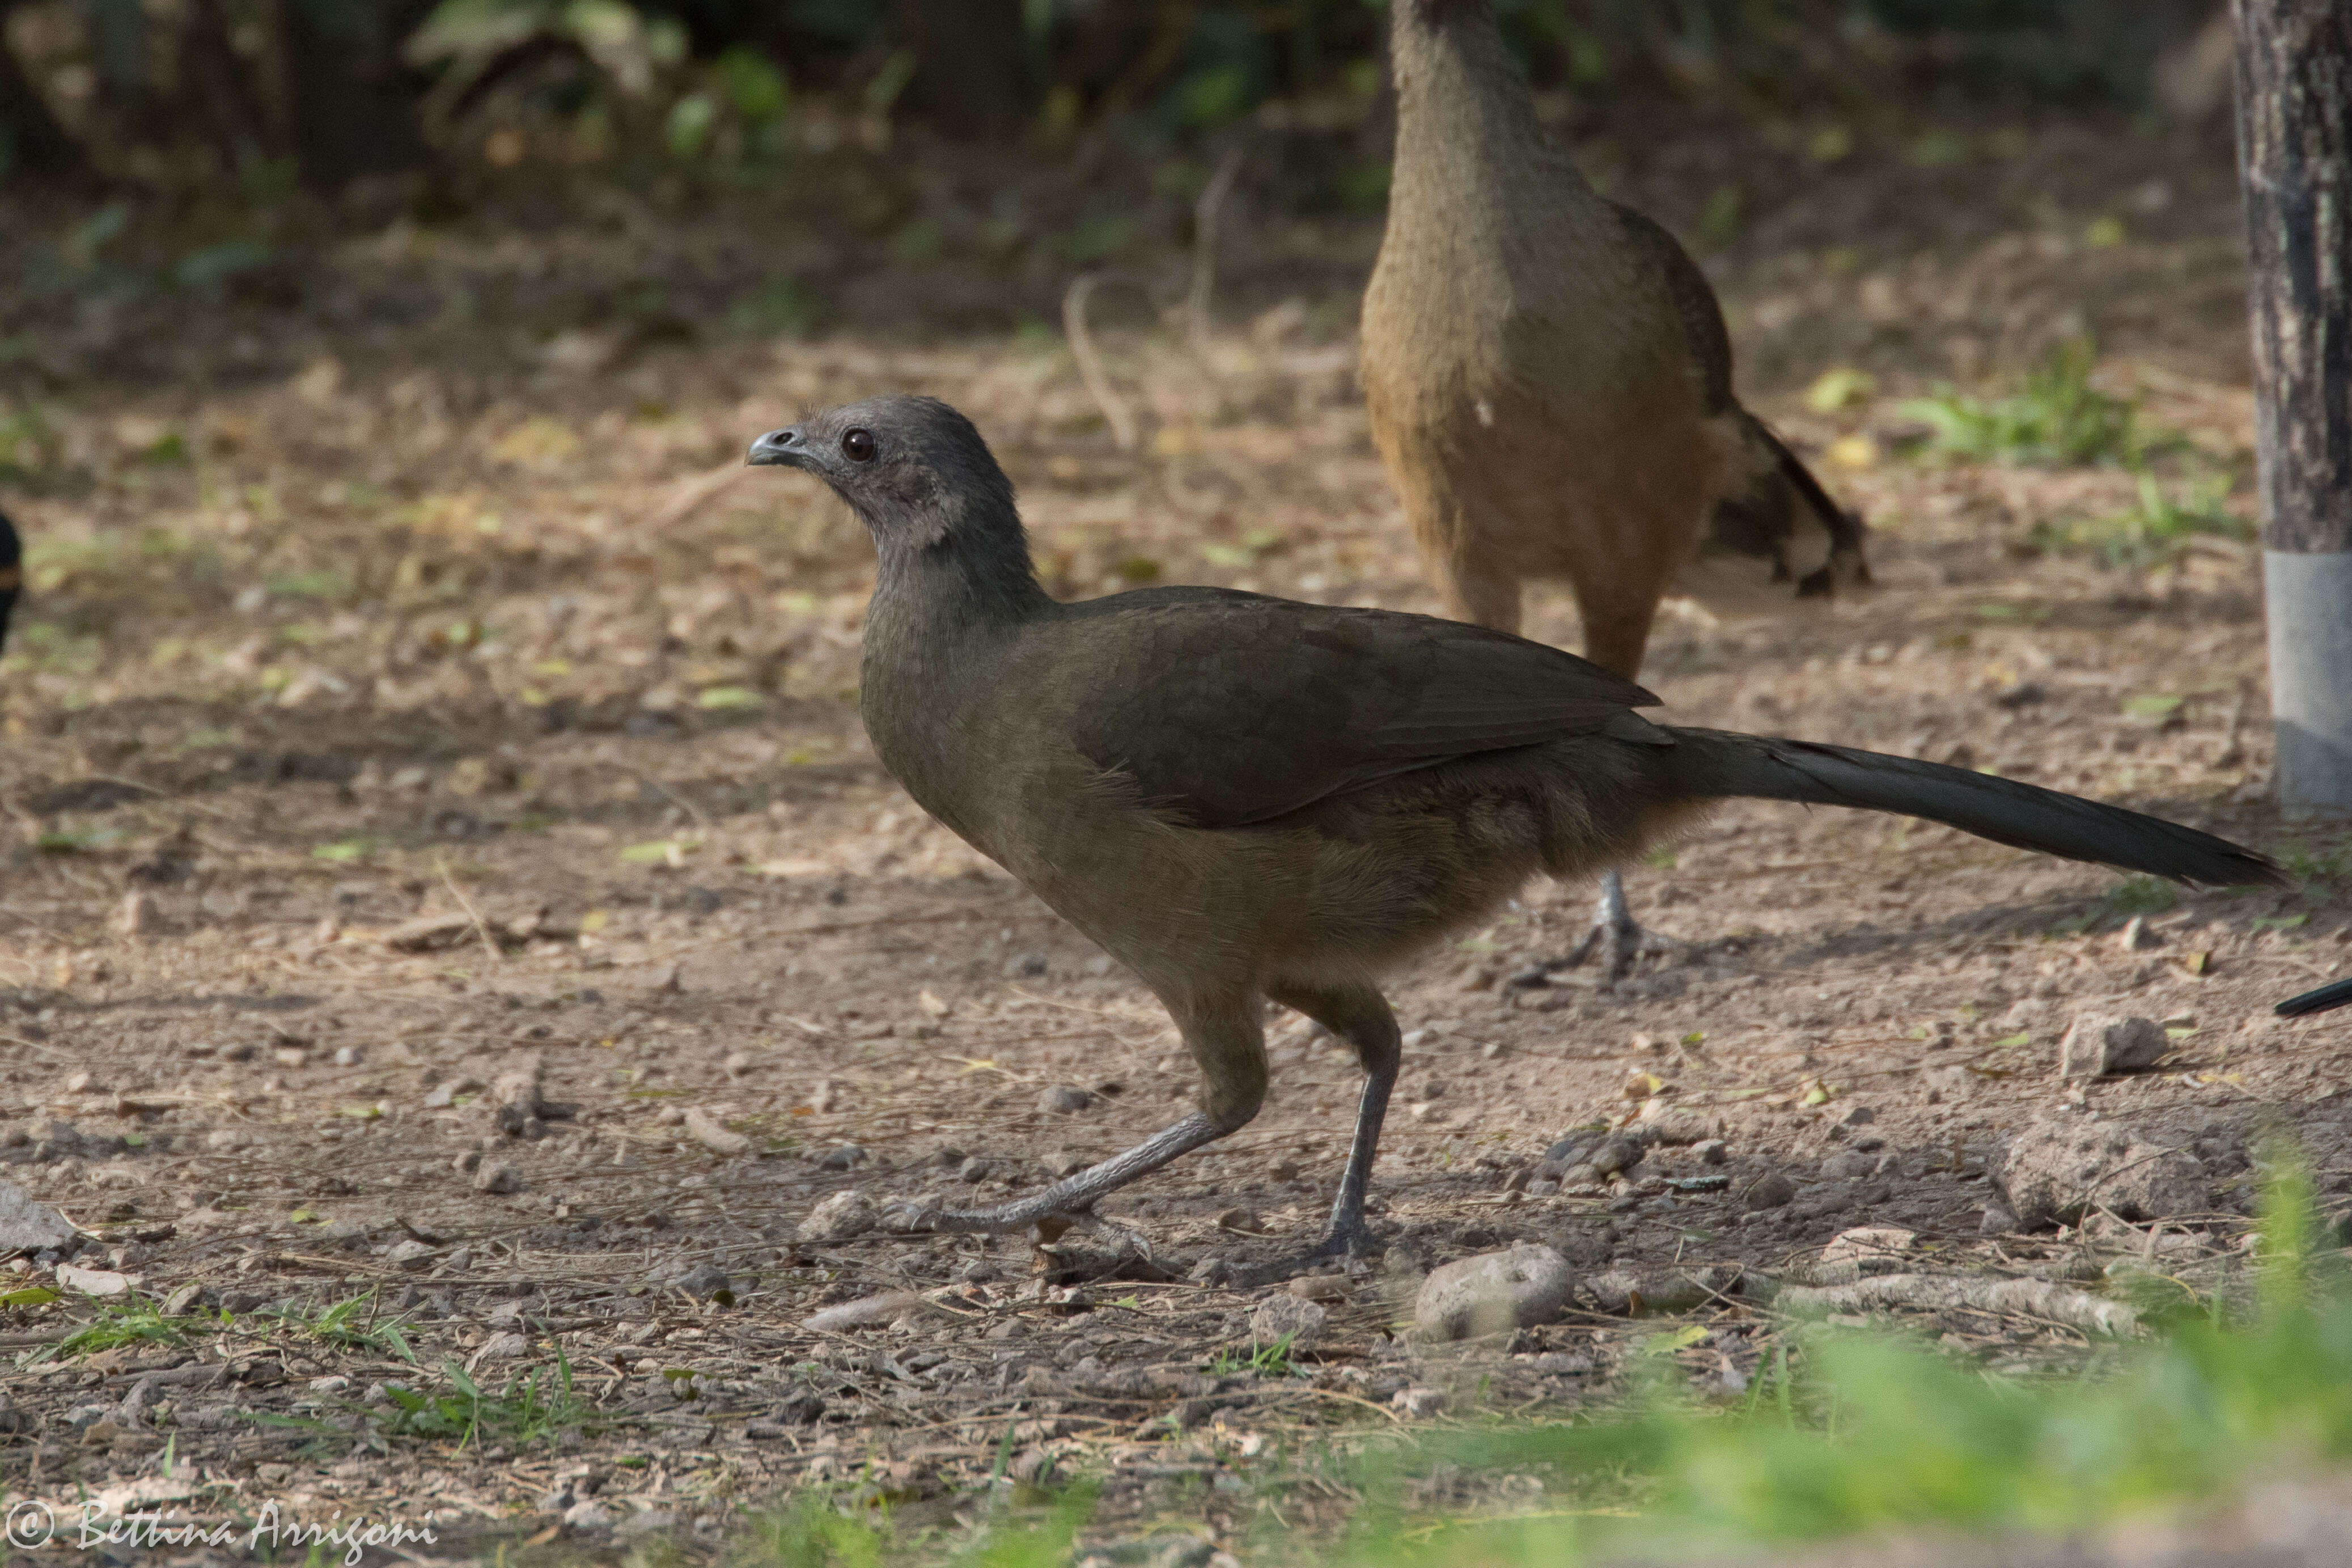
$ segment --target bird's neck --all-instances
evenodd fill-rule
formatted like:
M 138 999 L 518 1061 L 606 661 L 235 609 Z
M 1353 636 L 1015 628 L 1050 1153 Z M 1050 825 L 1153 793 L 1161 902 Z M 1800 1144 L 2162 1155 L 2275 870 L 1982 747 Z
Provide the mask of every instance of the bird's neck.
M 1551 145 L 1537 117 L 1529 90 L 1507 53 L 1488 0 L 1393 0 L 1391 58 L 1399 97 L 1399 115 L 1391 202 L 1404 209 L 1441 213 L 1486 201 L 1507 200 L 1508 188 L 1519 179 L 1544 178 L 1556 196 L 1563 170 L 1574 190 L 1591 190 Z
M 974 644 L 1009 632 L 1051 609 L 1055 603 L 1036 580 L 1024 531 L 1016 521 L 988 528 L 955 528 L 926 542 L 900 536 L 882 543 L 865 637 L 868 669 L 880 664 L 919 679 L 952 677 Z

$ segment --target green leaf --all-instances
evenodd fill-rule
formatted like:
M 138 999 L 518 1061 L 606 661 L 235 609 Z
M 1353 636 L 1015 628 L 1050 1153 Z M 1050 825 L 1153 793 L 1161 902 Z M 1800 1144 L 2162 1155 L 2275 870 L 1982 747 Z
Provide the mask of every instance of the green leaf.
M 698 707 L 707 710 L 736 710 L 759 708 L 762 700 L 756 692 L 743 687 L 721 686 L 702 690 L 698 699 Z
M 2032 1037 L 2029 1031 L 2020 1031 L 2000 1038 L 1993 1042 L 1993 1048 L 2008 1048 L 2030 1045 Z
M 2182 706 L 2183 699 L 2178 695 L 2161 694 L 2142 694 L 2126 699 L 2122 705 L 2125 714 L 2137 719 L 2154 720 L 2168 717 Z

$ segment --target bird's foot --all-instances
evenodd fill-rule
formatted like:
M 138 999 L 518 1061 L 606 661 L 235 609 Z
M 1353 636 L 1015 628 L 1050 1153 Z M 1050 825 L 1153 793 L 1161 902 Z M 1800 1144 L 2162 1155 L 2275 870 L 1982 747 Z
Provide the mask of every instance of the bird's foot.
M 1543 966 L 1548 973 L 1576 968 L 1597 957 L 1602 984 L 1607 986 L 1626 976 L 1641 958 L 1664 956 L 1673 952 L 1677 945 L 1673 940 L 1645 929 L 1626 914 L 1598 919 L 1584 937 L 1569 953 Z
M 1306 1255 L 1310 1261 L 1335 1258 L 1343 1258 L 1374 1256 L 1385 1252 L 1385 1245 L 1360 1215 L 1349 1221 L 1335 1221 L 1324 1237 Z

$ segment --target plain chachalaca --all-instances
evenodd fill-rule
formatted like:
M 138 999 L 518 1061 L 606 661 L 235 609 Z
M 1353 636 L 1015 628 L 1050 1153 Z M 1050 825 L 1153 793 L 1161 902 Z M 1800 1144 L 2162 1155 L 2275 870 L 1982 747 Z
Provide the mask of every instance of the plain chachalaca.
M 749 460 L 814 472 L 847 501 L 874 536 L 878 574 L 864 632 L 860 710 L 879 760 L 918 802 L 1136 973 L 1164 1004 L 1207 1082 L 1200 1108 L 1133 1149 L 1024 1199 L 982 1211 L 922 1213 L 919 1224 L 947 1230 L 1010 1231 L 1055 1215 L 1086 1216 L 1105 1194 L 1249 1122 L 1266 1092 L 1262 1005 L 1268 998 L 1307 1015 L 1349 1044 L 1368 1075 L 1326 1246 L 1365 1245 L 1364 1191 L 1401 1055 L 1399 1027 L 1376 983 L 1381 972 L 1489 913 L 1536 871 L 1573 878 L 1622 859 L 1732 796 L 1830 804 L 1925 816 L 2002 843 L 2207 885 L 2274 882 L 2272 862 L 2208 835 L 2105 805 L 1952 767 L 1816 744 L 1654 724 L 1634 712 L 1657 700 L 1622 677 L 1557 648 L 1455 621 L 1395 612 L 1310 605 L 1211 587 L 1164 587 L 1058 604 L 1037 583 L 1010 481 L 972 425 L 938 400 L 888 395 L 827 410 L 757 440 Z
M 2273 1012 L 2280 1016 L 2303 1016 L 2329 1011 L 2352 1005 L 2352 978 L 2347 978 L 2297 995 L 2276 1005 Z
M 0 651 L 5 651 L 9 622 L 22 583 L 21 543 L 16 529 L 5 513 L 0 513 Z
M 1398 95 L 1398 127 L 1386 233 L 1362 306 L 1361 368 L 1371 432 L 1448 615 L 1496 629 L 1517 630 L 1523 581 L 1565 581 L 1580 608 L 1586 657 L 1628 679 L 1637 678 L 1654 616 L 1678 574 L 1708 551 L 1764 557 L 1800 596 L 1826 595 L 1840 583 L 1867 581 L 1862 522 L 1837 505 L 1784 442 L 1738 402 L 1726 321 L 1708 279 L 1670 233 L 1640 213 L 1599 195 L 1538 123 L 1528 89 L 1507 56 L 1488 0 L 1391 0 L 1391 58 Z M 1623 972 L 1643 942 L 1614 870 L 1606 873 L 1594 931 L 1564 963 L 1600 949 L 1611 974 Z

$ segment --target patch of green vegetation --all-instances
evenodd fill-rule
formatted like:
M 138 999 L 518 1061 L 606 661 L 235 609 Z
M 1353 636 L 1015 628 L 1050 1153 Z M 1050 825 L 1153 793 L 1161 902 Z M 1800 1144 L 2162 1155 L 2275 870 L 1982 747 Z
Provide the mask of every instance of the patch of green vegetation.
M 2233 485 L 2228 475 L 2190 479 L 2176 500 L 2150 471 L 2138 474 L 2138 499 L 2131 509 L 2107 516 L 2035 524 L 2028 538 L 2042 549 L 2086 551 L 2113 569 L 2144 569 L 2179 555 L 2193 537 L 2205 536 L 2244 542 L 2257 537 L 2256 524 L 2229 510 L 2225 503 Z
M 2302 883 L 2325 882 L 2341 883 L 2352 879 L 2352 840 L 2325 848 L 2294 847 L 2281 852 L 2278 857 L 2282 864 Z
M 1268 1344 L 1252 1343 L 1245 1352 L 1234 1345 L 1222 1346 L 1204 1368 L 1211 1375 L 1223 1377 L 1252 1372 L 1268 1377 L 1307 1376 L 1310 1373 L 1293 1359 L 1291 1351 L 1295 1334 L 1286 1333 Z
M 486 1390 L 455 1361 L 445 1361 L 440 1373 L 446 1386 L 431 1393 L 387 1383 L 385 1390 L 396 1411 L 384 1426 L 385 1436 L 457 1441 L 460 1447 L 497 1444 L 515 1448 L 555 1441 L 562 1434 L 602 1430 L 611 1420 L 576 1391 L 568 1357 L 560 1352 L 554 1369 L 533 1367 L 511 1376 L 496 1394 Z
M 1932 449 L 1946 455 L 1972 461 L 2003 461 L 2053 466 L 2082 466 L 2101 463 L 2136 464 L 2148 453 L 2152 442 L 2136 427 L 2137 404 L 2100 391 L 2089 381 L 2096 354 L 2089 339 L 2077 338 L 2059 346 L 2042 365 L 2027 375 L 2022 391 L 2009 397 L 1981 400 L 1940 384 L 1929 397 L 1905 402 L 1899 412 L 1930 426 Z
M 32 1365 L 53 1360 L 69 1360 L 131 1346 L 179 1346 L 216 1324 L 205 1318 L 168 1316 L 155 1301 L 135 1292 L 118 1298 L 92 1298 L 97 1310 L 90 1321 L 50 1345 L 35 1347 L 22 1364 Z
M 375 1355 L 414 1363 L 416 1359 L 405 1333 L 407 1318 L 380 1318 L 376 1295 L 373 1292 L 314 1309 L 288 1306 L 267 1310 L 260 1314 L 302 1332 L 318 1342 L 338 1350 Z
M 103 850 L 122 843 L 129 836 L 127 830 L 118 827 L 79 824 L 43 830 L 36 836 L 33 846 L 37 852 L 47 855 L 62 856 Z

